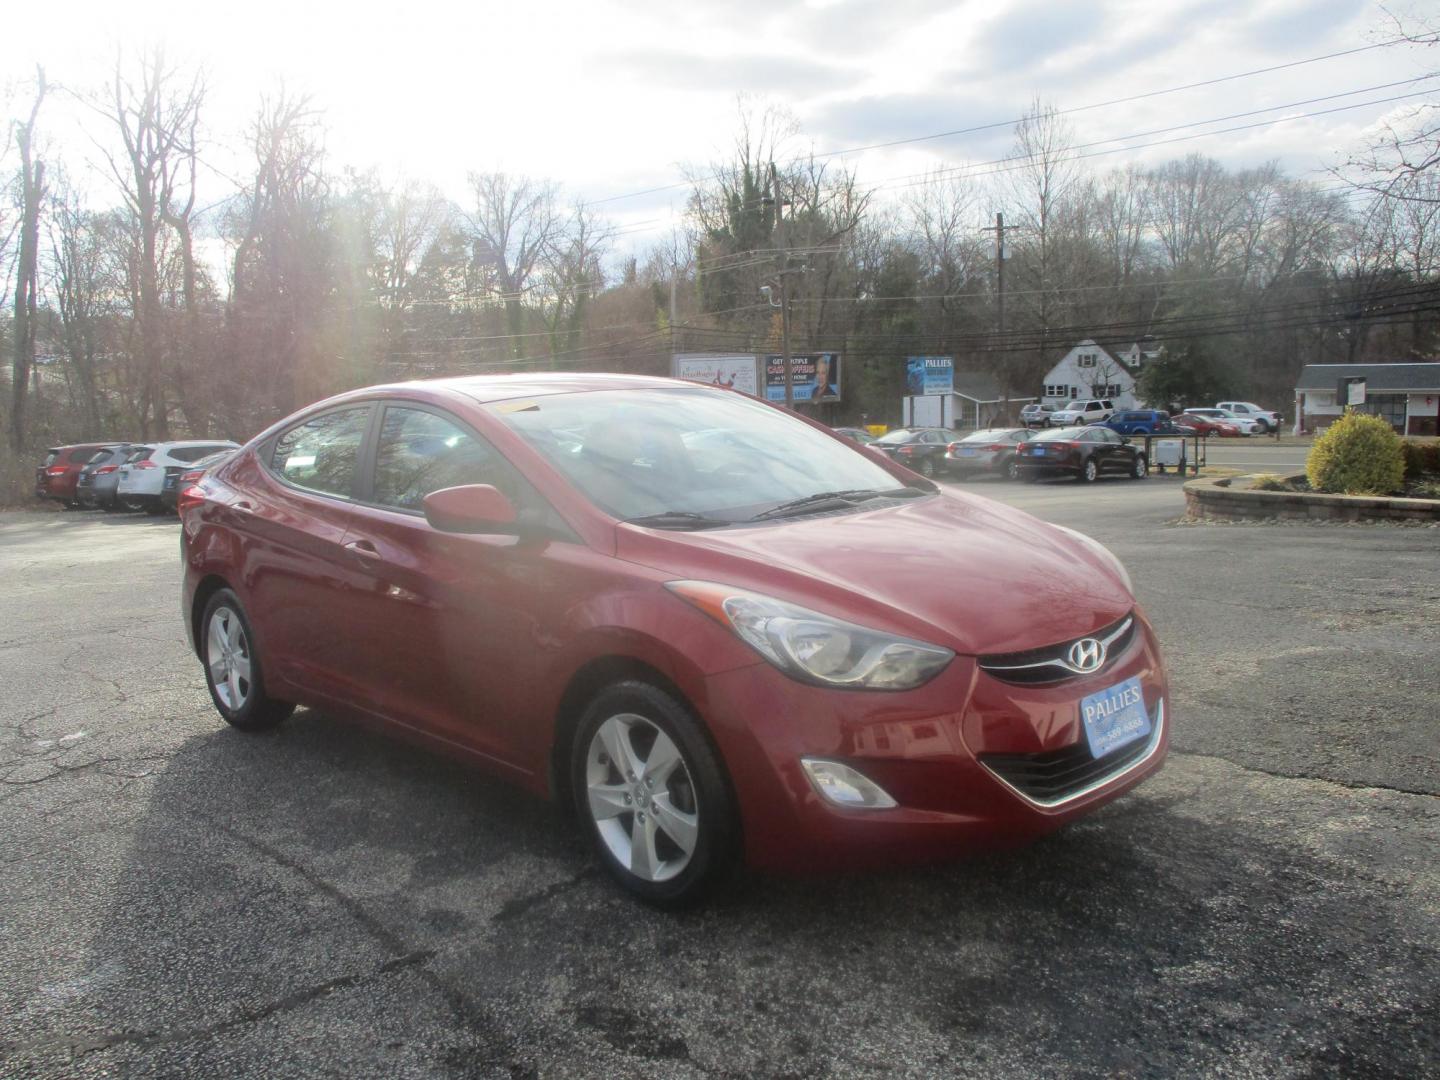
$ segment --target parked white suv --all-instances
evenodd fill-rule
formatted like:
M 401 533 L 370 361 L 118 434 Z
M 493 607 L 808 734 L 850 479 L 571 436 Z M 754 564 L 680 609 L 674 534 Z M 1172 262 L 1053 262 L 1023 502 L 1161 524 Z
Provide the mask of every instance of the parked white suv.
M 1086 400 L 1076 399 L 1050 415 L 1050 425 L 1057 427 L 1092 424 L 1107 420 L 1116 412 L 1110 399 L 1092 399 Z
M 136 445 L 118 468 L 117 502 L 128 509 L 157 514 L 162 511 L 161 494 L 165 478 L 169 472 L 181 472 L 200 459 L 223 450 L 238 449 L 240 444 L 226 440 L 195 440 Z
M 1265 410 L 1253 403 L 1240 401 L 1218 402 L 1215 407 L 1228 413 L 1237 418 L 1251 419 L 1262 422 L 1266 431 L 1273 432 L 1279 427 L 1280 417 L 1275 411 Z

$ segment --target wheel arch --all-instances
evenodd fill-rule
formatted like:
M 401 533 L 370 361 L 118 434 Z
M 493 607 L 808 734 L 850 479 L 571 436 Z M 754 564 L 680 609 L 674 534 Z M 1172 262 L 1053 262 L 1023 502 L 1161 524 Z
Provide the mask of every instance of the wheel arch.
M 202 578 L 195 589 L 188 618 L 192 648 L 199 658 L 201 654 L 202 627 L 200 623 L 209 600 L 216 592 L 230 587 L 229 582 L 219 575 L 211 573 Z
M 591 699 L 605 687 L 628 680 L 648 683 L 670 696 L 692 715 L 715 755 L 732 798 L 736 796 L 727 761 L 709 724 L 694 700 L 675 680 L 654 664 L 636 656 L 616 653 L 597 657 L 586 662 L 571 675 L 561 696 L 556 710 L 548 763 L 549 794 L 566 815 L 573 810 L 569 763 L 571 748 L 578 725 Z

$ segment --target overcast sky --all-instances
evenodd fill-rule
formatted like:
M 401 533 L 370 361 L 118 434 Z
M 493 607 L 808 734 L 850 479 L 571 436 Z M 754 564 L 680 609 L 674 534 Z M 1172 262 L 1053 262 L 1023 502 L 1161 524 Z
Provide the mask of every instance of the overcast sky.
M 463 4 L 274 2 L 157 4 L 56 0 L 9 10 L 0 55 L 12 115 L 29 91 L 24 83 L 39 60 L 53 81 L 82 92 L 100 87 L 118 48 L 163 38 L 174 57 L 209 69 L 206 161 L 220 173 L 243 173 L 238 137 L 260 94 L 282 83 L 309 93 L 326 114 L 331 163 L 432 180 L 463 201 L 466 170 L 496 168 L 554 178 L 573 195 L 593 200 L 677 182 L 685 165 L 700 166 L 724 154 L 736 133 L 737 93 L 746 92 L 790 109 L 802 126 L 795 149 L 833 150 L 1015 119 L 1035 96 L 1070 108 L 1373 44 L 1393 35 L 1381 6 L 1365 0 L 1053 0 L 890 0 L 884 2 L 745 0 L 629 3 L 601 0 Z M 1079 143 L 1089 143 L 1416 78 L 1440 67 L 1440 50 L 1381 48 L 1195 90 L 1080 112 L 1071 117 Z M 1236 166 L 1276 158 L 1293 173 L 1319 176 L 1384 115 L 1408 105 L 1399 101 L 1090 159 L 1094 167 L 1204 152 Z M 1009 151 L 1013 133 L 1001 128 L 852 156 L 862 180 L 883 186 L 942 164 L 997 159 Z M 605 203 L 603 208 L 642 241 L 683 206 L 684 191 L 670 190 Z M 44 125 L 63 156 L 97 159 L 81 105 L 57 96 Z M 1250 123 L 1440 87 L 1434 81 L 1388 87 L 1221 124 Z M 1423 13 L 1427 6 L 1402 0 L 1390 10 Z M 1095 150 L 1205 130 L 1190 128 Z

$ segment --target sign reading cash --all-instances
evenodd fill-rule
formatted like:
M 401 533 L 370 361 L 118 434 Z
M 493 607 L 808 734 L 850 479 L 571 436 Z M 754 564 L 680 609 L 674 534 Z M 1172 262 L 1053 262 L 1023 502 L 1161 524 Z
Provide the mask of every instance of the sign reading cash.
M 841 354 L 826 352 L 791 356 L 792 397 L 795 402 L 839 401 L 841 397 Z M 785 399 L 785 378 L 783 357 L 779 355 L 766 356 L 766 400 L 783 403 Z

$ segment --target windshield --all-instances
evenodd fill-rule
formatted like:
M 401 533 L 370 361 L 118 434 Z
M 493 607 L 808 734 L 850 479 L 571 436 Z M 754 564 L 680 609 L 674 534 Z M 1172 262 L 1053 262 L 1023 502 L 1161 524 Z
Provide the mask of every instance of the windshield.
M 1069 427 L 1067 428 L 1049 429 L 1034 436 L 1030 441 L 1037 442 L 1066 441 L 1074 440 L 1090 429 L 1083 427 Z
M 894 489 L 902 485 L 865 452 L 766 405 L 740 396 L 696 387 L 573 393 L 494 403 L 486 407 L 546 457 L 591 501 L 622 520 L 666 513 L 689 513 L 739 520 L 772 507 L 825 492 Z

